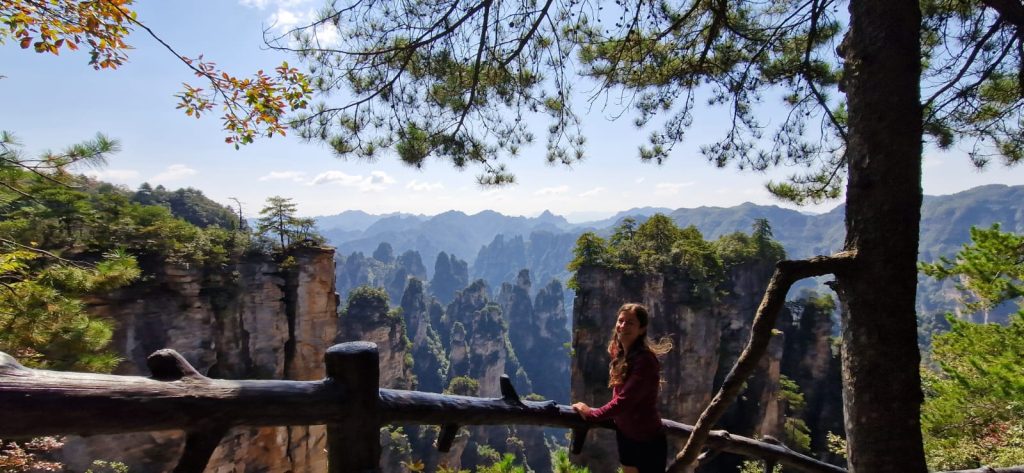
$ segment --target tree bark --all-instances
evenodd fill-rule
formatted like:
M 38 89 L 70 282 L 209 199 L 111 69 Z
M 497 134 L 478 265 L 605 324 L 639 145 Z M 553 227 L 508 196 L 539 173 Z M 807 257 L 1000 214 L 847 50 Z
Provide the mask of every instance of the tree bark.
M 857 260 L 850 272 L 839 277 L 837 287 L 843 307 L 842 355 L 844 408 L 850 471 L 855 473 L 926 472 L 919 416 L 921 397 L 915 311 L 916 268 L 921 200 L 922 112 L 920 102 L 920 51 L 921 14 L 917 0 L 852 0 L 849 7 L 851 26 L 844 42 L 845 82 L 849 110 L 848 173 L 845 250 L 857 251 Z

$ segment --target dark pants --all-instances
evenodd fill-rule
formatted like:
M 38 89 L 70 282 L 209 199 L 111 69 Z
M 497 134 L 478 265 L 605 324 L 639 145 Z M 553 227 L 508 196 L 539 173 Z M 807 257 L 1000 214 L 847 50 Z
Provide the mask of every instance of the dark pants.
M 650 440 L 639 442 L 629 438 L 617 431 L 616 436 L 620 462 L 624 466 L 636 467 L 640 473 L 664 473 L 666 469 L 667 445 L 667 439 L 664 431 Z

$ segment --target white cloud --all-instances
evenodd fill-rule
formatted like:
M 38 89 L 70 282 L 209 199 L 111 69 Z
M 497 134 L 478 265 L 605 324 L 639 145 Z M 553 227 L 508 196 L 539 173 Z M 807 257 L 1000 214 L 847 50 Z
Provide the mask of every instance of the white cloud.
M 427 192 L 444 189 L 444 186 L 439 182 L 430 183 L 426 182 L 420 182 L 416 180 L 410 180 L 405 187 L 406 189 L 411 190 L 417 192 Z
M 275 29 L 281 31 L 287 31 L 299 25 L 300 21 L 303 21 L 304 14 L 281 7 L 276 12 L 272 14 L 268 20 L 269 24 Z
M 247 7 L 260 9 L 264 9 L 271 0 L 240 0 L 240 5 Z
M 258 179 L 260 181 L 287 180 L 295 182 L 304 182 L 305 173 L 297 171 L 271 171 L 270 173 L 263 176 Z
M 691 186 L 695 183 L 691 182 L 675 183 L 667 182 L 663 182 L 655 185 L 655 194 L 663 196 L 678 194 L 683 188 Z
M 392 184 L 396 182 L 395 180 L 386 173 L 382 171 L 372 171 L 371 174 L 371 182 L 375 184 Z
M 603 187 L 596 187 L 596 188 L 580 193 L 578 196 L 582 198 L 587 198 L 595 196 L 604 192 L 607 189 Z
M 646 179 L 645 177 L 640 177 L 636 179 L 633 181 L 637 184 L 643 183 Z
M 121 169 L 105 169 L 101 170 L 91 170 L 84 172 L 85 175 L 96 180 L 106 181 L 116 183 L 125 183 L 137 180 L 140 175 L 138 171 Z
M 340 42 L 341 34 L 338 28 L 331 23 L 323 23 L 315 29 L 316 39 L 319 43 L 321 47 L 328 47 L 337 46 Z
M 245 7 L 260 9 L 260 10 L 265 9 L 269 6 L 286 7 L 294 7 L 312 3 L 311 0 L 239 0 L 239 4 Z
M 316 176 L 310 183 L 310 185 L 332 184 L 344 187 L 354 188 L 362 192 L 377 192 L 385 190 L 389 185 L 397 182 L 383 171 L 372 171 L 369 176 L 357 175 L 350 175 L 340 171 L 327 171 Z
M 245 7 L 272 11 L 265 21 L 269 24 L 271 29 L 278 33 L 285 33 L 295 28 L 312 24 L 320 18 L 317 9 L 320 3 L 312 0 L 240 0 L 240 4 Z M 340 31 L 333 23 L 327 22 L 317 26 L 313 31 L 314 41 L 318 43 L 320 47 L 327 48 L 338 45 L 340 41 Z M 290 37 L 288 41 L 294 41 Z
M 543 188 L 535 192 L 534 191 L 534 195 L 540 196 L 561 195 L 566 193 L 570 190 L 568 185 L 562 185 L 560 186 Z
M 155 182 L 162 182 L 178 180 L 190 176 L 198 174 L 198 171 L 183 164 L 175 164 L 169 166 L 162 172 L 152 177 L 151 180 Z

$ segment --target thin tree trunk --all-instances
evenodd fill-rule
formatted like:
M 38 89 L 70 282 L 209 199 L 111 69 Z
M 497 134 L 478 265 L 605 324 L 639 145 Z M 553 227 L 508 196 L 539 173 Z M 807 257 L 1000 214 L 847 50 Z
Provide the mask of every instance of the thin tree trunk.
M 840 277 L 838 287 L 843 306 L 842 354 L 844 407 L 850 471 L 854 473 L 926 472 L 919 419 L 921 398 L 915 310 L 916 268 L 921 202 L 922 113 L 920 103 L 920 10 L 917 0 L 852 0 L 850 4 L 850 29 L 844 42 L 845 80 L 849 111 L 849 138 L 847 152 L 849 172 L 846 215 L 846 250 L 857 250 L 857 262 L 848 276 Z

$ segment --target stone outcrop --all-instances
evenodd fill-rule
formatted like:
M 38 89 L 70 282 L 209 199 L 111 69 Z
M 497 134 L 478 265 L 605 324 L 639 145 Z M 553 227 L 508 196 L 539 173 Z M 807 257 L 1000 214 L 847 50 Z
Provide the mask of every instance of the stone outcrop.
M 366 287 L 361 287 L 350 293 L 346 306 L 339 317 L 339 327 L 335 342 L 368 341 L 377 344 L 379 359 L 379 376 L 380 388 L 414 390 L 413 359 L 411 352 L 411 342 L 406 334 L 406 325 L 399 311 L 389 310 L 387 294 L 383 290 Z
M 518 389 L 523 392 L 531 392 L 531 385 L 528 377 L 522 368 L 508 339 L 508 327 L 501 310 L 500 306 L 490 300 L 486 284 L 482 280 L 478 280 L 457 294 L 455 300 L 448 306 L 445 317 L 451 329 L 451 347 L 449 380 L 459 376 L 467 376 L 476 380 L 480 383 L 479 395 L 486 397 L 500 397 L 499 379 L 502 374 L 509 374 Z
M 459 259 L 454 255 L 449 255 L 444 252 L 439 252 L 435 262 L 433 278 L 430 281 L 430 292 L 443 304 L 449 304 L 455 297 L 456 292 L 469 285 L 468 264 L 464 261 Z
M 367 286 L 384 288 L 388 293 L 390 300 L 395 301 L 401 300 L 409 278 L 415 278 L 426 281 L 427 272 L 419 253 L 409 250 L 395 257 L 389 244 L 383 241 L 374 252 L 372 257 L 366 257 L 360 252 L 355 252 L 346 257 L 342 257 L 335 271 L 338 291 L 343 299 L 347 299 L 349 292 L 358 287 Z
M 519 271 L 524 268 L 529 269 L 534 282 L 545 282 L 554 279 L 565 281 L 571 276 L 566 266 L 573 257 L 573 249 L 579 233 L 573 232 L 532 231 L 526 239 L 519 235 L 499 234 L 488 244 L 481 247 L 473 263 L 472 272 L 473 277 L 484 279 L 491 287 L 500 288 L 503 283 L 514 281 Z M 572 291 L 564 291 L 564 305 L 571 305 Z
M 337 330 L 337 300 L 333 277 L 333 249 L 308 248 L 294 251 L 295 264 L 283 269 L 267 257 L 252 257 L 214 274 L 168 265 L 147 269 L 153 277 L 116 292 L 102 300 L 94 300 L 90 310 L 118 321 L 112 347 L 125 358 L 115 374 L 149 376 L 144 359 L 156 349 L 173 348 L 201 372 L 215 378 L 278 379 L 314 380 L 324 377 L 323 350 L 333 343 Z M 241 428 L 230 431 L 212 456 L 207 472 L 254 471 L 325 471 L 325 429 L 321 426 L 269 428 Z M 183 448 L 183 434 L 176 431 L 77 438 L 70 438 L 62 454 L 69 471 L 84 471 L 96 458 L 125 462 L 131 471 L 148 472 L 172 471 Z
M 515 280 L 520 269 L 527 267 L 527 252 L 526 243 L 521 235 L 516 235 L 508 238 L 504 235 L 500 234 L 495 236 L 491 243 L 480 248 L 473 266 L 474 277 L 483 279 L 492 287 L 500 287 L 504 283 Z
M 524 269 L 520 271 L 514 284 L 504 282 L 496 299 L 509 325 L 509 339 L 524 370 L 529 374 L 535 393 L 563 404 L 569 402 L 569 355 L 567 347 L 570 337 L 566 324 L 567 319 L 563 303 L 563 291 L 560 283 L 555 279 L 538 292 L 534 302 L 530 297 L 531 287 L 530 272 Z
M 417 390 L 432 392 L 442 392 L 445 387 L 448 369 L 448 362 L 445 348 L 431 321 L 430 313 L 431 305 L 424 290 L 424 284 L 418 279 L 411 279 L 401 300 L 402 315 L 405 320 L 408 335 L 412 344 L 412 354 L 414 361 L 413 371 L 417 380 Z

